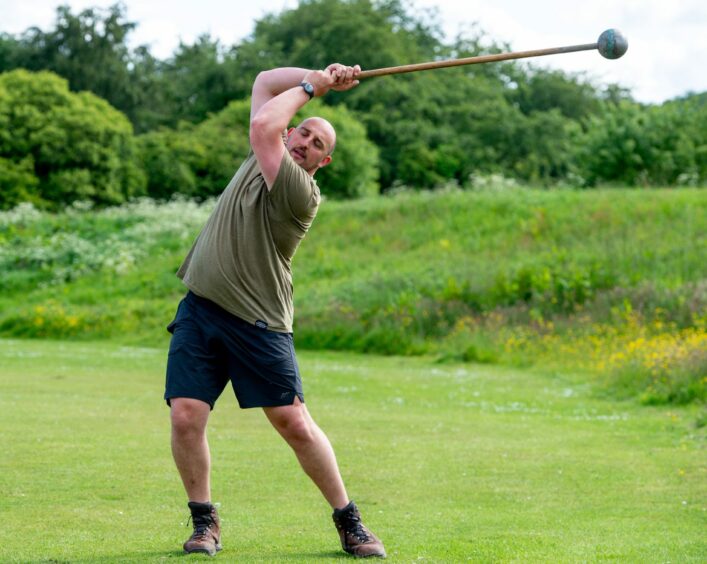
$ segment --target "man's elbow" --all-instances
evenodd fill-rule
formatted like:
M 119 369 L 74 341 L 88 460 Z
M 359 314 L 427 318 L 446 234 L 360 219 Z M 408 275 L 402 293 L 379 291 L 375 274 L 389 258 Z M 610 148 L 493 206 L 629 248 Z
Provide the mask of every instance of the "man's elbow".
M 251 142 L 266 138 L 271 135 L 272 121 L 268 119 L 268 115 L 263 115 L 265 112 L 260 111 L 251 120 L 249 134 Z
M 278 127 L 272 119 L 268 119 L 268 115 L 262 115 L 260 113 L 251 120 L 249 134 L 250 143 L 252 147 L 272 146 L 278 141 L 283 141 L 283 128 Z
M 270 79 L 272 72 L 271 70 L 265 70 L 259 72 L 256 77 L 253 83 L 252 92 L 254 93 L 259 90 L 270 91 Z

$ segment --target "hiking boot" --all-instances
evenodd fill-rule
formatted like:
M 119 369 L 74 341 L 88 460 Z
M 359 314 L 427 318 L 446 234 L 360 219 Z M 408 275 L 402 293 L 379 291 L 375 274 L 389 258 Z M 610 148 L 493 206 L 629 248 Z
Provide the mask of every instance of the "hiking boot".
M 343 550 L 357 557 L 379 557 L 386 558 L 386 553 L 383 544 L 372 532 L 365 527 L 361 521 L 361 516 L 354 502 L 352 500 L 347 506 L 342 509 L 335 509 L 332 516 L 334 522 L 339 534 Z
M 194 531 L 190 538 L 184 543 L 183 547 L 185 553 L 205 553 L 213 557 L 222 548 L 220 544 L 220 521 L 216 508 L 210 503 L 203 503 L 189 502 L 188 505 L 191 512 L 191 519 L 194 527 Z

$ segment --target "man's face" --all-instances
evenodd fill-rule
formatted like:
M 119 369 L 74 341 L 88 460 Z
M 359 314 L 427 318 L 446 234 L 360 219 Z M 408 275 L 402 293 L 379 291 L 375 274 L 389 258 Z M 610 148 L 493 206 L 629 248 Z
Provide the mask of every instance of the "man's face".
M 294 161 L 312 175 L 320 168 L 327 165 L 331 160 L 330 153 L 335 142 L 335 134 L 330 124 L 324 120 L 316 118 L 310 118 L 288 132 L 287 149 Z

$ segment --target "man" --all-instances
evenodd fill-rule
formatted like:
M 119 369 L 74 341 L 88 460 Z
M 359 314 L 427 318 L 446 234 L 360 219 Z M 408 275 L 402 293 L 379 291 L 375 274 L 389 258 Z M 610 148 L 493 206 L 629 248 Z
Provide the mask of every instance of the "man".
M 168 359 L 165 398 L 171 410 L 173 456 L 188 497 L 194 531 L 183 550 L 213 555 L 221 549 L 219 516 L 210 501 L 210 454 L 205 432 L 210 411 L 230 379 L 241 408 L 261 407 L 268 419 L 294 451 L 304 471 L 313 480 L 333 509 L 333 518 L 344 550 L 359 557 L 386 555 L 382 542 L 363 525 L 356 505 L 348 498 L 332 447 L 306 409 L 293 344 L 291 259 L 315 217 L 321 197 L 313 177 L 318 169 L 330 163 L 337 136 L 329 121 L 311 117 L 282 136 L 295 113 L 314 96 L 322 96 L 330 90 L 344 91 L 356 87 L 359 68 L 333 64 L 321 71 L 285 67 L 260 73 L 253 84 L 250 132 L 251 152 L 222 194 L 216 207 L 178 272 L 189 290 L 168 329 L 172 334 Z

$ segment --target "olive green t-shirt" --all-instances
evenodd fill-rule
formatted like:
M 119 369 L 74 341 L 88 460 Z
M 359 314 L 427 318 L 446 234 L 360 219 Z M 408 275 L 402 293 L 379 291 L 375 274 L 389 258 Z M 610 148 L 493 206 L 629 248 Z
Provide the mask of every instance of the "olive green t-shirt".
M 320 202 L 320 191 L 314 179 L 285 151 L 276 180 L 269 192 L 252 149 L 220 197 L 215 208 L 177 273 L 189 289 L 248 322 L 278 332 L 292 332 L 293 312 L 293 293 L 291 261 L 299 244 L 312 224 Z

